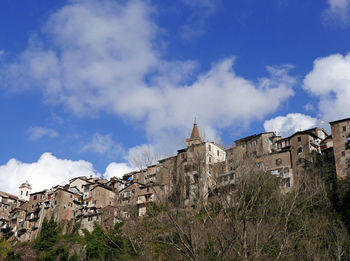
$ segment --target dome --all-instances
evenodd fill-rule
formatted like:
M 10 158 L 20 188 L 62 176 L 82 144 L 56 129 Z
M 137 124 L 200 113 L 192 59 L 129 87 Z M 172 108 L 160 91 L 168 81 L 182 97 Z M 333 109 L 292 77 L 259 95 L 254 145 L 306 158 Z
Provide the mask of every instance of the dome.
M 32 189 L 30 183 L 29 185 L 28 180 L 26 180 L 26 182 L 21 184 L 19 188 L 21 189 L 22 188 L 27 188 L 31 190 Z

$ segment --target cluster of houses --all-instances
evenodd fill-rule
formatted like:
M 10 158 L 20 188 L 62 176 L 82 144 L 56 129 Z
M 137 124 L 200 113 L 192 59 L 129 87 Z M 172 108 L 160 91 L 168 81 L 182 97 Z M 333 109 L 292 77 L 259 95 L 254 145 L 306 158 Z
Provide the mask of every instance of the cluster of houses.
M 83 228 L 92 231 L 95 221 L 108 231 L 117 222 L 146 214 L 153 202 L 168 202 L 172 207 L 181 208 L 196 208 L 200 204 L 205 203 L 211 195 L 219 195 L 223 192 L 234 188 L 236 169 L 241 162 L 247 160 L 259 168 L 280 178 L 282 186 L 286 189 L 291 189 L 305 171 L 305 162 L 312 162 L 316 155 L 322 155 L 334 164 L 338 178 L 344 178 L 350 170 L 350 118 L 330 122 L 332 134 L 328 135 L 322 128 L 315 128 L 307 130 L 299 131 L 288 137 L 283 138 L 272 131 L 246 137 L 235 141 L 235 146 L 226 149 L 213 142 L 203 141 L 199 134 L 197 124 L 195 123 L 190 137 L 187 141 L 187 147 L 178 151 L 176 155 L 160 160 L 155 164 L 130 173 L 126 173 L 122 178 L 113 177 L 109 180 L 83 176 L 72 179 L 64 186 L 59 185 L 42 191 L 31 193 L 31 185 L 27 182 L 20 185 L 18 197 L 4 192 L 0 192 L 0 235 L 10 238 L 16 238 L 21 241 L 30 241 L 36 238 L 45 216 L 48 220 L 52 218 L 62 225 L 64 232 L 76 231 L 82 233 Z

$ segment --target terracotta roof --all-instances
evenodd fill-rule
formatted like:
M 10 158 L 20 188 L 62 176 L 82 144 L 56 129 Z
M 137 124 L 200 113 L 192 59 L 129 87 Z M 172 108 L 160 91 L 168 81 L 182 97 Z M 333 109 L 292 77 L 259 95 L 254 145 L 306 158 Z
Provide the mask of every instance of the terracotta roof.
M 17 196 L 4 192 L 0 191 L 0 195 L 3 196 L 8 197 L 14 199 L 16 199 L 17 201 L 18 197 Z

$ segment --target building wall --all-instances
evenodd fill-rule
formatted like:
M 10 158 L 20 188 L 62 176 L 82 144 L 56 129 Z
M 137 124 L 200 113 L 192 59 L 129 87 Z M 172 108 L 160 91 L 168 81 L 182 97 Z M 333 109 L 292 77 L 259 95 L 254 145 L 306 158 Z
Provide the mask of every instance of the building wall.
M 114 227 L 115 221 L 116 211 L 114 206 L 107 206 L 102 209 L 101 220 L 101 224 L 103 228 L 107 231 Z
M 93 206 L 94 204 L 96 208 L 102 208 L 109 205 L 114 205 L 115 195 L 116 194 L 112 191 L 106 188 L 100 186 L 96 186 L 92 191 L 91 189 L 91 195 Z
M 320 147 L 321 139 L 315 137 L 307 133 L 300 133 L 295 135 L 290 138 L 292 161 L 293 177 L 294 185 L 298 180 L 299 176 L 305 173 L 305 161 L 312 161 L 313 157 L 312 152 L 321 153 Z M 315 143 L 315 146 L 311 145 Z
M 292 187 L 294 183 L 293 176 L 292 162 L 291 151 L 281 151 L 283 152 L 278 152 L 267 155 L 264 156 L 257 159 L 258 166 L 261 166 L 262 169 L 281 178 L 284 185 L 288 188 Z
M 74 201 L 75 196 L 74 194 L 64 190 L 59 189 L 54 192 L 54 201 L 53 216 L 54 218 L 58 223 L 64 221 L 68 221 L 74 219 L 75 213 L 77 206 L 75 202 Z
M 337 174 L 338 178 L 345 178 L 349 174 L 350 160 L 350 148 L 348 141 L 350 133 L 350 120 L 345 120 L 331 124 L 332 135 L 333 143 L 334 154 L 336 169 Z
M 88 180 L 85 180 L 81 178 L 78 178 L 76 179 L 71 182 L 70 181 L 69 187 L 76 187 L 80 192 L 84 192 L 84 187 L 82 186 L 90 183 L 86 181 Z

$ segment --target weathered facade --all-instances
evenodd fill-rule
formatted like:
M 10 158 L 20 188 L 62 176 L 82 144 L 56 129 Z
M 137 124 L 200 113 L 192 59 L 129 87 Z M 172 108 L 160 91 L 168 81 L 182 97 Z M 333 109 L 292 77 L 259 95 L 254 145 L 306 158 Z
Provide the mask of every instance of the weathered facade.
M 288 137 L 283 138 L 272 132 L 256 134 L 237 140 L 232 148 L 225 149 L 213 142 L 203 141 L 199 135 L 197 124 L 194 124 L 191 135 L 187 142 L 187 147 L 179 150 L 175 156 L 159 160 L 156 164 L 125 174 L 121 179 L 114 177 L 109 180 L 83 176 L 72 179 L 64 186 L 58 186 L 38 192 L 31 193 L 31 185 L 27 182 L 20 185 L 19 192 L 19 197 L 5 193 L 0 192 L 0 233 L 5 236 L 16 238 L 21 241 L 31 241 L 37 236 L 44 218 L 52 218 L 62 225 L 65 233 L 74 225 L 79 228 L 79 234 L 84 228 L 92 232 L 95 221 L 108 231 L 116 223 L 132 217 L 141 217 L 146 215 L 153 203 L 167 202 L 172 208 L 201 208 L 201 204 L 206 204 L 212 195 L 224 196 L 235 188 L 237 168 L 244 162 L 248 162 L 258 169 L 276 176 L 280 179 L 282 188 L 286 191 L 293 189 L 302 175 L 306 175 L 305 166 L 315 160 L 315 155 L 321 155 L 335 163 L 338 177 L 343 178 L 348 174 L 350 165 L 350 118 L 329 123 L 332 128 L 332 135 L 328 136 L 326 132 L 320 128 L 299 131 Z
M 340 120 L 331 122 L 330 123 L 332 132 L 332 136 L 334 155 L 335 162 L 337 175 L 340 178 L 344 178 L 349 174 L 350 170 L 350 118 Z

